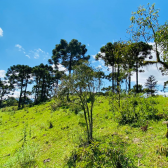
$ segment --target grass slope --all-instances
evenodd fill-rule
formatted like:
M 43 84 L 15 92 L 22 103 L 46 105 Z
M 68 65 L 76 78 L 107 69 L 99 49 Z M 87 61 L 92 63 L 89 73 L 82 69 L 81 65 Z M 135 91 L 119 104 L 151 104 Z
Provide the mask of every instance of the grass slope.
M 54 111 L 52 107 L 55 101 L 53 100 L 49 102 L 29 108 L 27 107 L 21 110 L 16 110 L 16 107 L 3 108 L 0 112 L 0 167 L 10 167 L 14 168 L 23 167 L 36 167 L 43 168 L 48 167 L 55 168 L 70 167 L 67 163 L 73 151 L 77 150 L 80 144 L 85 141 L 86 134 L 85 129 L 85 122 L 81 111 L 77 115 L 68 108 L 59 108 L 58 110 Z M 149 120 L 148 130 L 145 132 L 140 129 L 140 127 L 133 127 L 127 124 L 125 125 L 120 125 L 116 119 L 117 118 L 111 110 L 111 103 L 108 102 L 112 99 L 111 98 L 102 96 L 97 99 L 94 106 L 93 117 L 93 130 L 94 132 L 93 137 L 97 142 L 101 142 L 100 149 L 105 150 L 111 143 L 113 148 L 117 147 L 117 145 L 123 144 L 122 148 L 125 156 L 131 160 L 135 166 L 144 167 L 168 167 L 168 161 L 167 157 L 168 153 L 168 141 L 165 135 L 166 133 L 166 126 L 161 123 L 166 119 L 158 120 Z M 158 114 L 168 113 L 168 98 L 160 97 L 155 98 L 159 103 L 155 105 L 158 110 Z M 86 167 L 85 164 L 77 164 L 76 167 Z M 89 167 L 104 167 L 100 165 L 94 166 L 93 165 Z

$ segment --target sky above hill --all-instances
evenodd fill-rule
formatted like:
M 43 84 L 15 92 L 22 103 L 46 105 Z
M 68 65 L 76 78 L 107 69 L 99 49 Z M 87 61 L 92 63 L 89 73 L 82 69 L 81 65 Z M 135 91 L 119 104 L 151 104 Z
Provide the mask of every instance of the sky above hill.
M 100 50 L 100 48 L 108 42 L 113 42 L 121 40 L 128 40 L 129 36 L 126 31 L 130 24 L 131 12 L 136 11 L 139 5 L 147 5 L 148 1 L 151 4 L 156 3 L 155 7 L 160 9 L 159 16 L 159 22 L 162 26 L 167 19 L 167 11 L 168 1 L 164 0 L 163 1 L 157 0 L 140 0 L 89 0 L 31 0 L 27 1 L 19 0 L 6 0 L 4 1 L 0 1 L 0 47 L 0 77 L 3 77 L 10 66 L 20 64 L 28 65 L 32 67 L 42 63 L 46 64 L 48 59 L 52 57 L 52 49 L 54 49 L 56 44 L 60 44 L 60 39 L 64 39 L 69 42 L 73 39 L 76 39 L 87 46 L 88 51 L 87 54 L 92 56 L 90 61 L 94 67 L 102 67 L 102 69 L 107 71 L 107 67 L 105 67 L 103 61 L 94 61 L 94 57 Z M 155 65 L 147 68 L 146 72 L 139 75 L 139 80 L 142 85 L 150 75 L 153 74 L 159 82 L 161 86 L 168 78 L 167 76 L 162 76 Z M 133 82 L 135 81 L 135 75 L 132 76 Z

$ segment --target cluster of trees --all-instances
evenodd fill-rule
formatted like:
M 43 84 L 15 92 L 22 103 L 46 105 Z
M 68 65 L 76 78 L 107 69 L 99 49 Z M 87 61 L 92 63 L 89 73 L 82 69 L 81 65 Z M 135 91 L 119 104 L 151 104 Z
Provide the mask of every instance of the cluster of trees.
M 87 51 L 86 46 L 81 44 L 79 41 L 74 39 L 68 44 L 65 40 L 61 39 L 60 44 L 56 45 L 52 52 L 53 54 L 52 58 L 48 60 L 49 64 L 43 65 L 45 64 L 41 64 L 39 65 L 34 67 L 30 67 L 27 65 L 14 65 L 10 67 L 7 71 L 6 76 L 2 82 L 0 79 L 0 105 L 2 106 L 3 99 L 6 97 L 11 95 L 15 90 L 19 90 L 20 92 L 18 103 L 18 108 L 24 107 L 24 104 L 27 104 L 29 100 L 28 97 L 33 94 L 35 104 L 46 100 L 54 95 L 54 91 L 57 86 L 58 88 L 59 81 L 64 74 L 65 76 L 65 71 L 59 71 L 59 65 L 61 64 L 65 66 L 68 70 L 70 75 L 73 68 L 74 66 L 80 64 L 81 61 L 87 60 L 91 57 L 89 56 L 84 56 Z M 31 91 L 28 91 L 28 85 L 30 85 L 32 89 Z
M 23 108 L 28 101 L 28 96 L 33 95 L 35 104 L 46 100 L 55 94 L 59 85 L 59 92 L 56 92 L 67 96 L 67 100 L 69 101 L 69 93 L 75 94 L 79 97 L 80 103 L 84 112 L 84 115 L 87 127 L 88 141 L 92 140 L 92 133 L 93 123 L 92 116 L 93 106 L 95 99 L 95 92 L 100 91 L 101 79 L 106 78 L 112 82 L 108 88 L 104 88 L 104 90 L 110 90 L 114 93 L 120 93 L 121 89 L 121 84 L 125 82 L 125 89 L 127 93 L 132 90 L 139 94 L 143 90 L 141 85 L 139 85 L 138 79 L 138 75 L 140 72 L 144 72 L 141 67 L 153 64 L 160 63 L 162 66 L 161 71 L 166 74 L 168 67 L 167 55 L 168 53 L 168 26 L 167 22 L 163 25 L 159 26 L 158 21 L 158 10 L 156 9 L 154 3 L 151 7 L 149 3 L 145 9 L 144 6 L 140 6 L 137 11 L 132 13 L 131 22 L 132 23 L 128 31 L 131 35 L 131 40 L 127 41 L 120 41 L 112 43 L 110 42 L 100 48 L 100 52 L 96 56 L 96 60 L 103 59 L 106 66 L 111 66 L 111 72 L 109 75 L 105 75 L 103 71 L 96 71 L 88 65 L 89 55 L 86 56 L 87 49 L 85 45 L 73 38 L 69 43 L 65 40 L 61 39 L 60 44 L 56 45 L 52 52 L 52 56 L 47 65 L 41 64 L 34 67 L 30 67 L 26 65 L 14 65 L 8 68 L 5 79 L 6 80 L 0 81 L 0 105 L 2 106 L 3 98 L 19 88 L 20 94 L 18 104 L 18 108 Z M 147 93 L 153 94 L 155 91 L 157 82 L 153 76 L 149 76 L 145 85 L 148 88 Z M 131 76 L 134 71 L 136 74 L 136 84 L 132 89 L 131 84 Z M 156 54 L 156 61 L 146 61 L 146 58 L 152 59 L 151 52 L 153 48 Z M 60 64 L 64 66 L 68 70 L 68 74 L 58 69 Z M 152 39 L 155 45 L 154 47 L 148 44 Z M 28 86 L 31 86 L 32 90 L 28 92 Z M 88 100 L 90 101 L 90 105 L 88 105 Z M 168 82 L 165 82 L 165 87 L 166 85 Z
M 112 90 L 113 93 L 119 93 L 121 89 L 121 84 L 125 82 L 125 90 L 128 92 L 132 90 L 131 83 L 131 78 L 132 72 L 136 72 L 136 84 L 133 89 L 137 93 L 141 92 L 142 88 L 138 82 L 138 74 L 145 71 L 140 68 L 151 64 L 159 63 L 163 65 L 160 70 L 165 74 L 167 70 L 168 66 L 167 58 L 168 50 L 167 42 L 168 40 L 168 26 L 167 22 L 163 25 L 159 26 L 158 21 L 158 16 L 159 10 L 155 9 L 155 5 L 150 6 L 149 3 L 145 9 L 144 6 L 140 6 L 137 11 L 132 13 L 131 22 L 132 23 L 128 31 L 131 35 L 131 40 L 127 41 L 120 41 L 112 43 L 110 42 L 104 46 L 100 48 L 100 53 L 96 55 L 96 60 L 100 59 L 104 60 L 106 66 L 111 66 L 111 72 L 109 75 L 105 75 L 104 72 L 99 72 L 99 78 L 105 78 L 113 82 L 108 88 L 104 88 L 103 90 Z M 34 67 L 30 67 L 27 65 L 14 65 L 8 68 L 5 79 L 6 80 L 0 81 L 0 105 L 2 105 L 2 101 L 14 91 L 19 89 L 20 94 L 18 102 L 18 108 L 24 107 L 28 100 L 29 95 L 33 95 L 34 99 L 34 103 L 38 103 L 52 97 L 56 88 L 59 84 L 61 78 L 66 75 L 64 71 L 59 71 L 59 64 L 63 65 L 68 71 L 68 75 L 71 76 L 72 72 L 74 72 L 74 67 L 81 65 L 84 62 L 89 60 L 90 56 L 86 54 L 87 50 L 85 45 L 73 38 L 69 43 L 65 40 L 61 39 L 60 44 L 56 45 L 52 52 L 53 55 L 46 65 L 42 64 Z M 151 50 L 153 49 L 156 53 L 156 61 L 146 61 L 146 58 L 152 59 Z M 153 39 L 155 46 L 155 48 L 147 43 Z M 69 94 L 68 87 L 67 89 L 67 100 Z M 31 86 L 32 90 L 29 89 Z M 165 81 L 165 86 L 167 84 Z

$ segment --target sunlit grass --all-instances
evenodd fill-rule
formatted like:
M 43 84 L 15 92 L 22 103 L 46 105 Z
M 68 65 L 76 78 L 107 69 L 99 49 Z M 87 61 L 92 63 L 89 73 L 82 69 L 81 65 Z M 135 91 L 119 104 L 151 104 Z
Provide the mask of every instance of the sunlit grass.
M 28 107 L 18 111 L 11 107 L 5 109 L 1 109 L 0 114 L 0 167 L 23 167 L 22 163 L 26 165 L 27 160 L 23 160 L 28 157 L 26 155 L 29 151 L 31 158 L 29 160 L 34 167 L 61 167 L 65 166 L 67 161 L 65 158 L 70 157 L 71 153 L 74 149 L 78 149 L 79 145 L 86 140 L 85 123 L 82 113 L 76 114 L 67 108 L 60 108 L 56 111 L 52 110 L 51 104 L 55 102 L 55 100 L 43 104 L 28 108 Z M 120 125 L 115 118 L 113 111 L 111 111 L 111 105 L 109 102 L 110 98 L 103 96 L 97 99 L 94 106 L 93 119 L 93 136 L 95 140 L 104 142 L 111 141 L 116 142 L 119 137 L 125 145 L 125 155 L 131 159 L 136 166 L 147 167 L 168 167 L 167 158 L 163 151 L 168 147 L 168 144 L 166 136 L 166 126 L 161 123 L 166 119 L 158 120 L 149 120 L 148 130 L 144 133 L 140 127 L 131 127 L 131 125 Z M 167 109 L 168 107 L 167 98 L 160 97 L 155 98 L 159 103 L 155 105 L 158 109 L 158 113 L 168 113 Z M 24 136 L 26 134 L 25 149 L 23 150 Z M 51 129 L 50 127 L 51 122 L 53 127 Z M 21 159 L 23 163 L 19 162 Z

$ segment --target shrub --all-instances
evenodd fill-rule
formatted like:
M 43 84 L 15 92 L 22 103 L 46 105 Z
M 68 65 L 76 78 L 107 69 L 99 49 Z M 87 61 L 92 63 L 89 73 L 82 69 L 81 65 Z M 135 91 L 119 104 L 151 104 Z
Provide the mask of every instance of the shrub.
M 83 146 L 78 148 L 78 150 L 76 150 L 72 151 L 71 155 L 67 160 L 66 158 L 67 164 L 69 167 L 91 168 L 104 167 L 118 168 L 123 167 L 127 168 L 131 168 L 135 167 L 129 158 L 124 155 L 124 152 L 122 147 L 118 147 L 111 143 L 112 144 L 108 143 L 108 144 L 93 141 L 90 145 Z
M 155 105 L 158 103 L 153 97 L 145 98 L 139 95 L 135 96 L 136 95 L 129 95 L 122 101 L 121 106 L 119 109 L 119 113 L 117 116 L 117 118 L 120 124 L 130 124 L 133 126 L 139 126 L 143 125 L 143 124 L 146 120 L 157 119 L 158 119 L 157 112 L 158 114 L 158 110 Z

